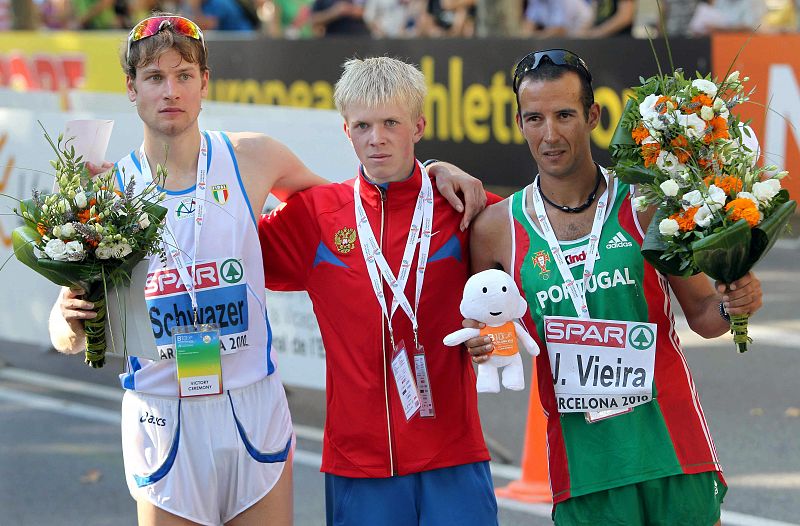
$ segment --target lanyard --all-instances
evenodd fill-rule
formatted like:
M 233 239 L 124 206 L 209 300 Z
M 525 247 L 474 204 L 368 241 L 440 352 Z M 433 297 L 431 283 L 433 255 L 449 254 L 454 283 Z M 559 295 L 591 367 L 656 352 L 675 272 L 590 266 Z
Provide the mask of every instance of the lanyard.
M 568 291 L 579 318 L 584 319 L 590 319 L 586 298 L 586 294 L 588 282 L 593 272 L 609 194 L 609 177 L 603 172 L 606 183 L 606 189 L 598 201 L 590 235 L 584 267 L 583 278 L 580 286 L 573 277 L 548 218 L 542 198 L 537 189 L 539 182 L 538 174 L 531 189 L 533 199 L 534 209 L 546 241 L 554 258 L 557 267 Z
M 399 304 L 411 321 L 414 332 L 415 342 L 418 346 L 418 320 L 416 314 L 419 305 L 430 245 L 433 215 L 433 195 L 431 182 L 424 168 L 417 161 L 422 177 L 422 183 L 413 214 L 399 272 L 396 279 L 388 264 L 370 225 L 360 197 L 361 175 L 357 177 L 354 186 L 354 197 L 357 233 L 361 242 L 361 247 L 374 292 L 389 326 L 390 337 L 394 347 L 394 340 L 391 320 Z M 419 247 L 415 293 L 415 303 L 413 310 L 404 292 L 418 241 Z M 393 297 L 391 312 L 387 309 L 383 288 L 383 279 L 389 284 Z
M 181 250 L 175 237 L 173 228 L 169 219 L 169 213 L 165 218 L 169 232 L 173 242 L 172 246 L 164 242 L 165 248 L 174 262 L 180 277 L 190 297 L 194 315 L 194 322 L 196 326 L 198 319 L 198 307 L 195 288 L 196 268 L 196 258 L 202 226 L 205 214 L 205 192 L 207 184 L 207 145 L 205 135 L 201 133 L 201 140 L 197 166 L 197 173 L 194 203 L 194 247 L 192 255 L 192 276 L 188 274 L 187 266 L 181 254 Z M 141 170 L 145 185 L 152 183 L 152 173 L 142 144 L 140 148 L 140 156 Z

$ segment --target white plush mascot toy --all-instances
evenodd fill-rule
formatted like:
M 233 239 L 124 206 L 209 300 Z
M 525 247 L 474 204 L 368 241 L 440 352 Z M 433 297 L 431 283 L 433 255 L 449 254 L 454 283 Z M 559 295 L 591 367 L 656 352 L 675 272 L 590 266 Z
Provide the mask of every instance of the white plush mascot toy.
M 460 345 L 469 339 L 482 335 L 490 335 L 493 341 L 494 350 L 488 361 L 478 365 L 477 392 L 500 392 L 499 369 L 503 367 L 502 378 L 503 386 L 511 390 L 523 390 L 525 384 L 521 357 L 519 353 L 520 346 L 533 356 L 539 355 L 539 348 L 533 339 L 516 319 L 522 317 L 527 309 L 527 304 L 520 294 L 515 282 L 509 274 L 500 270 L 490 269 L 476 274 L 469 279 L 465 285 L 460 311 L 463 316 L 486 324 L 485 329 L 463 328 L 446 336 L 443 341 L 448 346 Z

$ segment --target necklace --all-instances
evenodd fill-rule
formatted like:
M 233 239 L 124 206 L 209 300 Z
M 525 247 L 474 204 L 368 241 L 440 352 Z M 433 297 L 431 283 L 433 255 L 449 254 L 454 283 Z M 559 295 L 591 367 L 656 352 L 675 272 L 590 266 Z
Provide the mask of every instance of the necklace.
M 599 187 L 601 179 L 601 174 L 598 168 L 596 182 L 594 188 L 584 203 L 576 207 L 570 207 L 563 205 L 559 205 L 553 202 L 542 192 L 541 185 L 541 178 L 537 179 L 538 192 L 546 203 L 555 208 L 567 213 L 579 213 L 586 209 L 592 204 L 596 197 Z

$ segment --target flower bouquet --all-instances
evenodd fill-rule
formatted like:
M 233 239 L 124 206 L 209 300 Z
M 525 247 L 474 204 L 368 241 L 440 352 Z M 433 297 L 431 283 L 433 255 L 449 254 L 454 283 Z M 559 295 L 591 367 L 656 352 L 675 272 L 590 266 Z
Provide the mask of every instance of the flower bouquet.
M 700 74 L 688 79 L 680 69 L 669 75 L 660 74 L 641 81 L 626 105 L 609 149 L 615 163 L 615 172 L 622 181 L 638 185 L 633 205 L 640 212 L 654 205 L 657 209 L 646 233 L 642 249 L 643 256 L 662 273 L 687 276 L 702 272 L 719 282 L 730 283 L 742 277 L 767 253 L 786 226 L 796 207 L 779 181 L 788 174 L 774 166 L 757 167 L 759 148 L 752 130 L 732 112 L 736 105 L 749 100 L 743 84 L 749 79 L 733 71 L 721 82 Z M 730 316 L 731 328 L 738 351 L 744 353 L 750 340 L 747 334 L 748 315 Z
M 163 254 L 162 222 L 167 210 L 156 203 L 164 198 L 155 182 L 136 195 L 133 178 L 126 186 L 124 194 L 114 188 L 116 169 L 92 178 L 84 166 L 82 159 L 61 135 L 56 144 L 45 131 L 45 136 L 58 158 L 50 163 L 56 171 L 57 190 L 47 195 L 34 191 L 31 199 L 19 201 L 14 211 L 25 223 L 12 232 L 14 254 L 18 260 L 54 283 L 63 286 L 83 288 L 86 292 L 84 299 L 93 303 L 97 317 L 85 321 L 86 343 L 85 362 L 96 369 L 105 364 L 107 298 L 109 289 L 129 283 L 131 269 L 148 255 Z M 159 165 L 157 180 L 162 182 L 167 174 Z

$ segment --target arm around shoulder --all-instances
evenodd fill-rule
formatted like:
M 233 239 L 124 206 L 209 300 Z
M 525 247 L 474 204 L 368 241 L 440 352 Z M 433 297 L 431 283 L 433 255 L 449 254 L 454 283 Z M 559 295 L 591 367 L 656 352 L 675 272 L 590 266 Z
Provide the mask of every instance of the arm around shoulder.
M 508 198 L 486 208 L 473 222 L 470 238 L 471 269 L 473 273 L 492 268 L 498 268 L 510 272 L 512 263 L 510 259 L 511 249 L 511 227 L 508 215 Z

